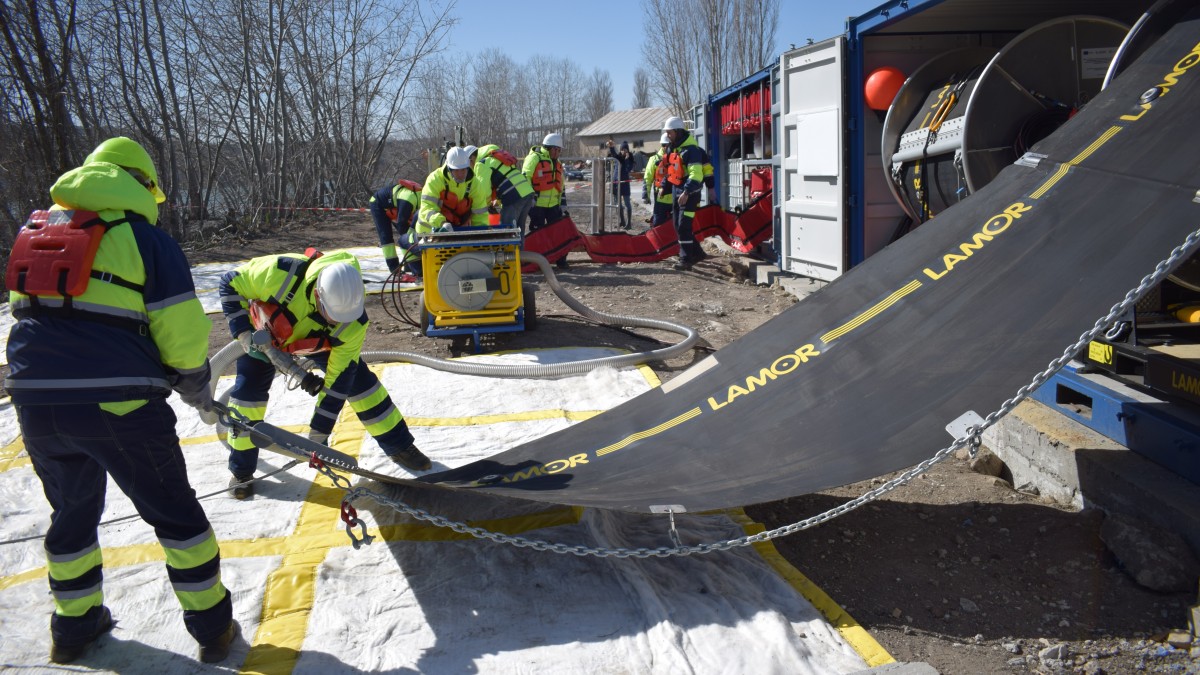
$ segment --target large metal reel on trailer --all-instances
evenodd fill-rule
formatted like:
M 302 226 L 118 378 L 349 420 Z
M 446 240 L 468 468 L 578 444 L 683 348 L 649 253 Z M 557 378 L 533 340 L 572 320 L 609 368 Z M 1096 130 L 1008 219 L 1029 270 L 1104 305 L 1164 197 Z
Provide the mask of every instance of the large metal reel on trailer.
M 1072 15 L 1044 22 L 1016 36 L 982 65 L 983 49 L 965 49 L 936 57 L 916 71 L 899 91 L 885 121 L 882 143 L 884 169 L 894 196 L 911 219 L 920 223 L 983 187 L 1029 148 L 1068 120 L 1072 110 L 1092 99 L 1100 91 L 1112 57 L 1129 29 L 1124 24 L 1104 17 Z

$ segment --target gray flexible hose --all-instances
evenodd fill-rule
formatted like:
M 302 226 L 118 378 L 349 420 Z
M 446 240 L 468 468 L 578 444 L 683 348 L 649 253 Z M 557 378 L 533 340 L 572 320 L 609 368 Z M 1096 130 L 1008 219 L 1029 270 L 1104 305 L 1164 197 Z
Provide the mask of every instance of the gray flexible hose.
M 479 376 L 525 378 L 549 378 L 570 375 L 585 374 L 596 368 L 605 366 L 615 368 L 637 365 L 651 361 L 671 359 L 690 349 L 700 338 L 694 329 L 667 321 L 610 314 L 591 309 L 572 297 L 559 283 L 548 260 L 538 253 L 521 251 L 522 261 L 538 264 L 553 292 L 569 307 L 586 318 L 609 326 L 653 328 L 683 335 L 684 339 L 673 345 L 648 351 L 555 364 L 528 364 L 514 365 L 484 364 L 442 359 L 413 353 L 396 351 L 366 351 L 361 354 L 365 361 L 401 361 L 426 366 L 440 371 Z
M 408 362 L 446 372 L 469 375 L 520 378 L 547 378 L 585 374 L 596 368 L 607 367 L 617 368 L 673 358 L 690 349 L 700 338 L 694 329 L 667 321 L 610 314 L 591 309 L 572 297 L 559 283 L 549 262 L 540 254 L 522 251 L 523 261 L 538 264 L 553 292 L 569 307 L 586 318 L 609 326 L 650 328 L 684 335 L 683 339 L 678 343 L 654 350 L 555 364 L 525 364 L 515 365 L 485 364 L 443 359 L 403 351 L 364 351 L 361 355 L 364 361 Z M 210 359 L 214 388 L 216 382 L 244 352 L 235 340 Z

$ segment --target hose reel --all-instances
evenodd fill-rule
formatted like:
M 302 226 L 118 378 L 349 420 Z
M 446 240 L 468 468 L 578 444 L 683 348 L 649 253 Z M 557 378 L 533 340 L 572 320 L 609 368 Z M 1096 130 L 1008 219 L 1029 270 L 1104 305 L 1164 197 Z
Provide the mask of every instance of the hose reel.
M 915 70 L 897 94 L 884 122 L 882 150 L 889 188 L 907 215 L 919 224 L 983 187 L 1031 146 L 1065 123 L 1073 112 L 1100 92 L 1109 64 L 1129 29 L 1118 21 L 1096 16 L 1068 16 L 1044 22 L 1018 35 L 997 52 L 981 47 L 956 50 L 937 56 Z

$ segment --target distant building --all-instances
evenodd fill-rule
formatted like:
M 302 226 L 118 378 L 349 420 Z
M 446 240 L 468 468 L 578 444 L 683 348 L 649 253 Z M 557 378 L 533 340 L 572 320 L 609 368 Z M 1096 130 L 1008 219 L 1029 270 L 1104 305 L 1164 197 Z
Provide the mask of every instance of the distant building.
M 670 108 L 662 107 L 654 107 L 610 112 L 579 131 L 576 136 L 577 145 L 580 156 L 589 157 L 602 156 L 606 154 L 604 147 L 607 140 L 612 140 L 618 149 L 622 142 L 628 142 L 631 150 L 637 160 L 636 169 L 640 170 L 645 164 L 647 156 L 659 150 L 663 124 L 666 119 L 674 114 Z

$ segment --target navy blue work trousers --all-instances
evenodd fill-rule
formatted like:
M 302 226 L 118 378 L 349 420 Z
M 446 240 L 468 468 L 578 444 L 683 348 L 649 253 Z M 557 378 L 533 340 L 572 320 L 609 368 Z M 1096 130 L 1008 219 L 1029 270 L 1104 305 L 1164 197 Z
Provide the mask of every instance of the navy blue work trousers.
M 103 411 L 98 404 L 17 405 L 16 411 L 25 446 L 53 511 L 44 542 L 47 556 L 70 556 L 98 543 L 97 531 L 105 505 L 107 475 L 111 476 L 160 540 L 190 541 L 208 533 L 211 526 L 188 479 L 186 465 L 175 430 L 176 416 L 164 399 L 157 398 L 122 416 Z M 208 609 L 183 612 L 187 632 L 200 641 L 209 640 L 225 631 L 231 621 L 232 605 L 227 592 L 223 600 Z M 68 643 L 84 641 L 95 627 L 84 620 L 55 615 L 52 623 L 56 641 Z M 166 569 L 174 583 L 186 583 L 190 574 L 200 579 L 218 574 L 219 556 L 208 565 L 192 570 Z M 70 583 L 93 588 L 102 581 L 102 571 L 98 566 Z

